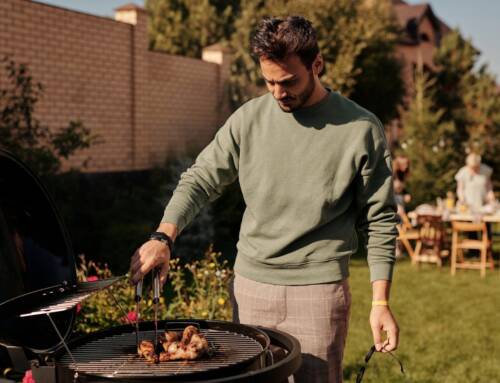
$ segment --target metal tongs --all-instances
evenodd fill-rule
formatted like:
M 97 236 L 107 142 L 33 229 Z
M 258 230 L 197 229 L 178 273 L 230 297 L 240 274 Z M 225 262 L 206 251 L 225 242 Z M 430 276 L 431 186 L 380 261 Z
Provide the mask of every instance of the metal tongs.
M 153 305 L 154 303 L 154 336 L 153 343 L 155 346 L 155 350 L 157 353 L 161 346 L 158 337 L 158 313 L 160 297 L 160 268 L 156 267 L 152 273 Z M 136 317 L 135 329 L 136 335 L 136 344 L 139 348 L 139 332 L 140 310 L 140 303 L 142 299 L 143 280 L 141 279 L 135 286 Z
M 158 313 L 160 297 L 160 268 L 156 267 L 153 271 L 152 278 L 153 276 L 153 293 L 154 315 L 154 339 L 153 343 L 155 346 L 155 351 L 158 355 L 162 349 L 162 345 L 158 337 Z
M 135 330 L 136 334 L 136 345 L 139 350 L 139 332 L 140 310 L 140 302 L 142 299 L 142 295 L 143 281 L 142 279 L 136 284 L 135 288 L 135 292 L 136 314 Z

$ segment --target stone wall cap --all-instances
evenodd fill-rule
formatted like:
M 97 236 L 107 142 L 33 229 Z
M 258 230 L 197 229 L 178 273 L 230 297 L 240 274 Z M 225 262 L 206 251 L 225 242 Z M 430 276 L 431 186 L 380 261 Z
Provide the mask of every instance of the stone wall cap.
M 232 53 L 232 50 L 228 47 L 220 43 L 217 43 L 213 44 L 203 48 L 203 51 L 220 51 L 224 53 Z
M 140 12 L 147 13 L 147 10 L 139 5 L 134 3 L 128 3 L 126 4 L 121 6 L 114 9 L 115 12 L 124 11 L 132 11 L 134 10 Z

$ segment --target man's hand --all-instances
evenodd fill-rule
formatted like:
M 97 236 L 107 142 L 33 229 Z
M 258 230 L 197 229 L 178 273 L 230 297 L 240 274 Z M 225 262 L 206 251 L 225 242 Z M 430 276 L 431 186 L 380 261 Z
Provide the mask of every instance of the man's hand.
M 158 240 L 149 240 L 142 245 L 134 254 L 131 259 L 130 272 L 130 280 L 132 284 L 136 284 L 150 271 L 157 266 L 161 266 L 160 277 L 160 283 L 164 285 L 169 270 L 170 252 L 168 245 Z
M 377 351 L 387 352 L 396 350 L 399 342 L 399 329 L 396 321 L 391 311 L 388 306 L 373 306 L 370 315 L 370 323 L 373 335 L 374 343 Z M 387 337 L 384 341 L 382 337 L 383 336 L 382 332 L 386 332 Z
M 150 271 L 157 266 L 161 266 L 160 275 L 160 282 L 162 286 L 166 281 L 169 269 L 170 254 L 170 250 L 167 244 L 157 240 L 149 240 L 142 245 L 134 254 L 131 259 L 130 270 L 130 281 L 132 284 L 136 284 Z M 171 223 L 161 223 L 156 231 L 165 233 L 167 235 L 174 241 L 178 233 L 177 226 Z
M 399 329 L 395 319 L 391 311 L 388 306 L 380 306 L 373 306 L 370 315 L 370 323 L 373 335 L 374 343 L 377 351 L 387 352 L 389 351 L 393 351 L 397 348 L 399 340 Z M 373 301 L 389 301 L 391 282 L 387 280 L 376 280 L 372 282 L 373 297 Z M 388 337 L 384 340 L 382 337 L 384 331 Z

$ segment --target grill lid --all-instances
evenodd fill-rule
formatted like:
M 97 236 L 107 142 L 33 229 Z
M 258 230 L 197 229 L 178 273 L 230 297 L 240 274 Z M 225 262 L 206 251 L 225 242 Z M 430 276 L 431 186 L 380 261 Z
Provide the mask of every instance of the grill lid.
M 0 305 L 26 294 L 56 286 L 74 286 L 76 282 L 76 272 L 74 256 L 67 232 L 51 198 L 37 177 L 18 158 L 6 151 L 0 148 Z M 58 346 L 60 341 L 49 320 L 44 316 L 24 318 L 14 317 L 14 313 L 7 310 L 0 317 L 0 344 L 21 345 L 40 353 Z M 54 319 L 61 333 L 66 337 L 70 332 L 74 319 L 74 309 L 54 314 Z M 33 307 L 24 306 L 25 311 L 32 311 Z

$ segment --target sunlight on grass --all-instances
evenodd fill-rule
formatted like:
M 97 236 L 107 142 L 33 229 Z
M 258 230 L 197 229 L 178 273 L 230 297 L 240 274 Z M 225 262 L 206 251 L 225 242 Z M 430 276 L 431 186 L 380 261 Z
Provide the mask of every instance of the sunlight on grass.
M 460 270 L 455 277 L 450 276 L 449 265 L 440 269 L 432 265 L 424 265 L 417 269 L 407 261 L 399 261 L 396 268 L 391 296 L 391 306 L 400 326 L 400 346 L 396 354 L 405 365 L 406 375 L 402 375 L 396 362 L 389 355 L 375 354 L 369 364 L 362 382 L 427 382 L 453 383 L 466 382 L 500 382 L 500 270 L 488 271 L 485 279 L 480 278 L 479 271 L 467 270 Z M 366 262 L 354 259 L 351 264 L 351 290 L 353 298 L 350 327 L 344 358 L 344 377 L 346 382 L 354 382 L 365 353 L 369 349 L 373 342 L 368 320 L 371 298 L 371 290 Z

